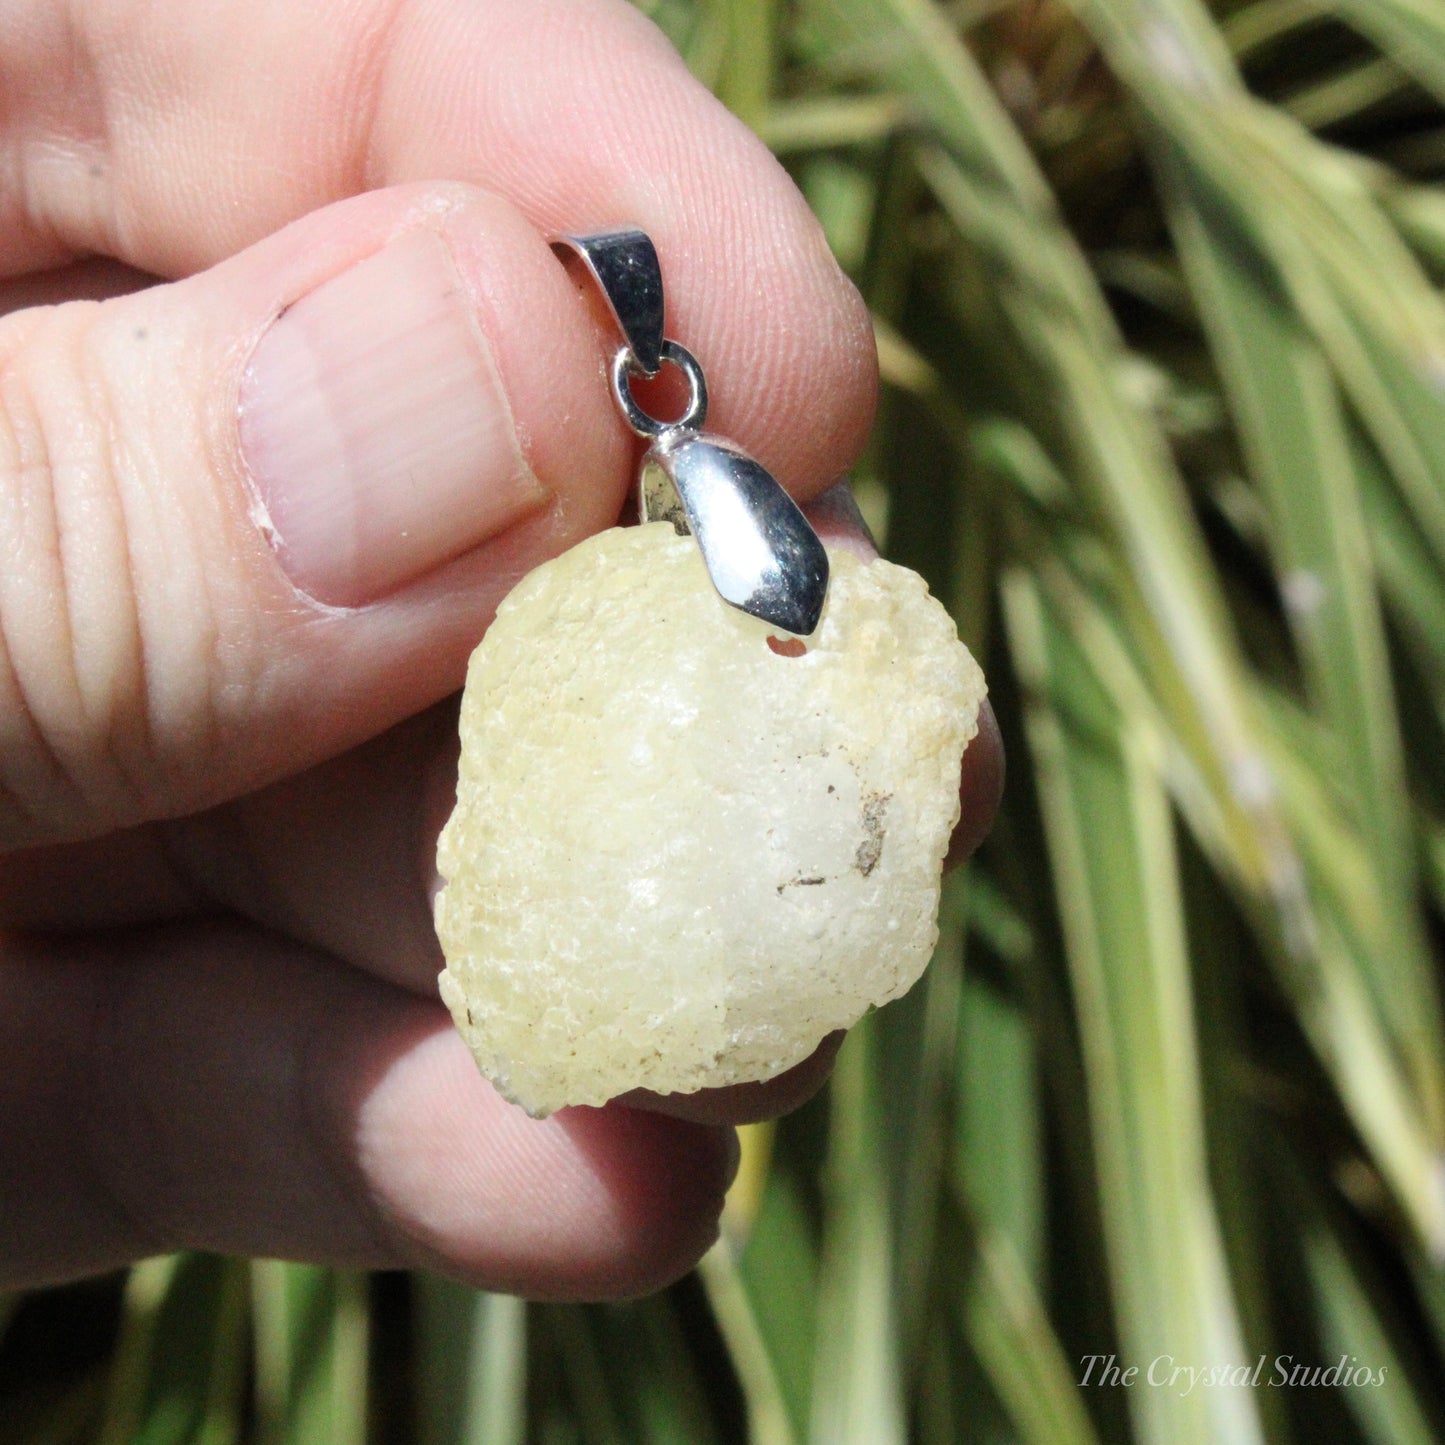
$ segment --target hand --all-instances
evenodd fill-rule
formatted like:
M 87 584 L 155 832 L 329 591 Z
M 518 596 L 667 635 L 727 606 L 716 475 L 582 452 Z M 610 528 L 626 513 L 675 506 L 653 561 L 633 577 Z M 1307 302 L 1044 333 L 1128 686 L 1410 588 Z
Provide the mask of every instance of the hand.
M 434 996 L 440 959 L 428 915 L 434 843 L 454 785 L 455 690 L 498 601 L 523 572 L 616 519 L 632 474 L 633 444 L 611 406 L 590 306 L 541 239 L 546 231 L 634 220 L 655 237 L 667 273 L 670 330 L 706 361 L 717 429 L 744 443 L 803 499 L 817 498 L 857 455 L 871 418 L 876 377 L 868 319 L 784 173 L 623 0 L 405 0 L 293 6 L 15 0 L 0 49 L 0 539 L 0 924 L 0 1284 L 44 1283 L 182 1246 L 383 1266 L 427 1264 L 488 1287 L 554 1297 L 652 1290 L 687 1269 L 709 1242 L 734 1159 L 730 1122 L 792 1106 L 822 1081 L 828 1051 L 768 1086 L 528 1120 L 484 1084 Z M 975 842 L 993 813 L 1001 758 L 994 730 L 970 751 L 964 829 Z

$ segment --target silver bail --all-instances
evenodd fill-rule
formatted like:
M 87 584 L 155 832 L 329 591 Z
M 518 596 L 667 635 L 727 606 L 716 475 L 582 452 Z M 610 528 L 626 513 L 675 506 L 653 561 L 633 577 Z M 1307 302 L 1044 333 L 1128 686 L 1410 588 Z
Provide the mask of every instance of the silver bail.
M 567 248 L 579 257 L 598 286 L 643 375 L 651 377 L 661 368 L 664 331 L 664 306 L 660 263 L 652 240 L 636 227 L 618 227 L 584 235 L 558 234 L 551 239 L 554 249 Z
M 578 255 L 600 288 L 627 343 L 614 357 L 611 376 L 615 400 L 632 430 L 653 443 L 643 461 L 639 479 L 639 508 L 643 521 L 670 520 L 678 532 L 694 535 L 714 586 L 727 603 L 789 633 L 806 636 L 817 630 L 826 598 L 830 566 L 822 543 L 796 503 L 762 465 L 730 441 L 700 432 L 707 413 L 707 386 L 699 363 L 683 346 L 664 337 L 661 270 L 652 241 L 641 229 L 627 227 L 580 235 L 558 235 L 551 242 Z M 633 376 L 654 376 L 664 363 L 678 366 L 689 384 L 689 401 L 683 416 L 671 422 L 653 417 L 638 404 L 629 387 Z

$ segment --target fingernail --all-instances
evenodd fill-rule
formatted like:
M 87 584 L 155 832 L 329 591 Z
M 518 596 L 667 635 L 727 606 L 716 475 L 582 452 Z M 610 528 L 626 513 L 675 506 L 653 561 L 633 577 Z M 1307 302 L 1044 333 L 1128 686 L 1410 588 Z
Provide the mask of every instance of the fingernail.
M 324 603 L 354 607 L 381 597 L 500 532 L 545 501 L 548 496 L 522 455 L 499 372 L 446 242 L 432 231 L 421 229 L 404 234 L 290 306 L 260 340 L 243 381 L 240 415 L 241 448 L 264 511 L 264 524 L 289 579 L 302 591 Z

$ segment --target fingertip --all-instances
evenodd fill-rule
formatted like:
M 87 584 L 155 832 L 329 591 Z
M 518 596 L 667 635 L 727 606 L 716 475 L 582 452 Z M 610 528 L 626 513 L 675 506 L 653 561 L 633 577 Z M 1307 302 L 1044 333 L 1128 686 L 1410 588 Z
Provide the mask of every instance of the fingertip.
M 829 1076 L 847 1031 L 839 1030 L 828 1034 L 809 1057 L 772 1079 L 703 1090 L 692 1094 L 658 1094 L 648 1090 L 633 1090 L 616 1101 L 635 1108 L 702 1124 L 735 1126 L 771 1120 L 800 1108 L 822 1088 Z
M 581 1282 L 588 1298 L 632 1298 L 654 1293 L 685 1275 L 717 1240 L 724 1198 L 738 1170 L 740 1152 L 736 1132 L 723 1120 L 694 1120 L 652 1112 L 614 1101 L 600 1109 L 577 1108 L 561 1111 L 556 1118 L 576 1149 L 593 1166 L 610 1199 L 613 1212 L 607 1247 Z
M 736 1168 L 736 1142 L 732 1129 L 676 1119 L 615 1104 L 599 1109 L 575 1108 L 538 1121 L 506 1101 L 483 1079 L 449 1022 L 438 1016 L 433 1027 L 408 1043 L 393 1059 L 358 1110 L 357 1155 L 367 1185 L 396 1235 L 401 1256 L 480 1287 L 543 1299 L 612 1299 L 651 1293 L 686 1273 L 715 1240 L 724 1196 Z
M 986 697 L 980 708 L 977 733 L 964 752 L 960 782 L 961 811 L 944 862 L 945 870 L 960 866 L 976 851 L 991 829 L 1002 799 L 1005 783 L 1006 763 L 1002 737 L 990 702 Z
M 827 546 L 848 551 L 865 563 L 875 561 L 879 555 L 878 546 L 857 502 L 848 480 L 844 478 L 837 481 L 803 507 L 804 512 L 814 529 Z

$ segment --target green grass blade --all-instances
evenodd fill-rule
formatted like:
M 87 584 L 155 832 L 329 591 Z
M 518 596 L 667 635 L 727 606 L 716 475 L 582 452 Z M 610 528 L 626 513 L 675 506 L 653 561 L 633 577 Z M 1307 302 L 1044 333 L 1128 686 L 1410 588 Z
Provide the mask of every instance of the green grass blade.
M 1005 614 L 1014 655 L 1029 691 L 1027 730 L 1037 772 L 1079 1020 L 1121 1342 L 1130 1361 L 1146 1363 L 1163 1354 L 1216 1367 L 1237 1365 L 1245 1354 L 1209 1189 L 1188 967 L 1170 816 L 1159 772 L 1161 749 L 1144 725 L 1117 714 L 1035 583 L 1013 571 L 1005 582 Z M 1137 1437 L 1145 1442 L 1262 1440 L 1254 1402 L 1247 1392 L 1225 1389 L 1181 1396 L 1165 1389 L 1135 1392 L 1129 1401 Z
M 776 0 L 722 0 L 728 39 L 722 70 L 713 88 L 720 99 L 742 120 L 756 130 L 765 126 L 771 104 L 777 65 L 777 33 Z
M 740 1381 L 746 1403 L 749 1445 L 798 1445 L 803 1437 L 797 1430 L 774 1360 L 773 1352 L 727 1241 L 721 1240 L 700 1262 L 699 1273 Z
M 639 1323 L 647 1351 L 647 1364 L 634 1376 L 634 1390 L 643 1424 L 641 1438 L 656 1445 L 717 1445 L 718 1435 L 707 1392 L 689 1341 L 685 1336 L 675 1297 L 665 1293 L 640 1301 L 628 1309 L 607 1312 L 614 1328 L 615 1358 L 619 1365 L 634 1347 Z
M 1437 716 L 1445 722 L 1445 580 L 1400 499 L 1372 455 L 1362 447 L 1356 447 L 1356 466 L 1362 481 L 1362 499 L 1370 531 L 1373 553 L 1389 607 L 1428 687 Z
M 1197 171 L 1199 184 L 1273 268 L 1274 277 L 1319 340 L 1374 438 L 1438 559 L 1445 557 L 1445 305 L 1371 193 L 1358 168 L 1278 112 L 1249 98 L 1221 47 L 1200 42 L 1213 29 L 1207 11 L 1194 0 L 1135 0 L 1122 8 L 1100 0 L 1069 0 L 1070 6 L 1100 42 L 1114 71 L 1139 103 L 1145 120 Z M 1159 61 L 1188 56 L 1187 79 Z
M 799 1440 L 807 1439 L 813 1385 L 815 1340 L 817 1328 L 818 1242 L 798 1174 L 784 1157 L 774 1157 L 756 1217 L 752 1220 L 737 1271 L 785 1406 L 792 1434 Z M 739 1374 L 751 1402 L 751 1369 L 739 1358 Z M 772 1386 L 761 1380 L 756 1387 L 761 1399 L 769 1394 Z M 756 1408 L 765 1414 L 772 1410 L 771 1400 L 764 1399 Z M 728 1332 L 728 1320 L 719 1314 L 720 1325 Z M 748 1330 L 745 1319 L 737 1324 L 740 1331 Z
M 538 1316 L 551 1335 L 572 1402 L 571 1414 L 584 1440 L 601 1445 L 715 1445 L 718 1437 L 709 1395 L 672 1295 L 664 1293 L 625 1304 L 541 1307 Z
M 814 1445 L 902 1445 L 906 1438 L 903 1384 L 895 1322 L 897 1287 L 893 1269 L 894 1247 L 878 1092 L 875 1086 L 876 1018 L 869 1018 L 853 1031 L 840 1054 L 831 1087 L 832 1123 L 825 1181 L 825 1220 L 816 1303 L 817 1324 L 810 1438 Z
M 564 1305 L 538 1306 L 538 1316 L 549 1337 L 572 1405 L 570 1415 L 577 1428 L 577 1438 L 589 1445 L 637 1445 L 634 1431 L 625 1426 L 617 1382 L 610 1377 L 587 1311 L 583 1307 Z
M 1236 60 L 1242 60 L 1288 36 L 1291 32 L 1316 20 L 1320 12 L 1320 0 L 1251 0 L 1221 18 L 1221 33 Z
M 261 1445 L 300 1445 L 321 1438 L 338 1445 L 361 1445 L 366 1433 L 369 1318 L 366 1279 L 358 1273 L 279 1261 L 255 1261 L 250 1268 L 256 1366 L 255 1377 L 256 1408 Z
M 1413 1254 L 1405 1261 L 1425 1314 L 1430 1341 L 1437 1359 L 1445 1358 L 1445 1267 L 1425 1260 L 1417 1254 Z
M 1252 909 L 1276 974 L 1342 1101 L 1423 1242 L 1435 1253 L 1445 1244 L 1445 1201 L 1439 1155 L 1376 1014 L 1352 952 L 1375 946 L 1385 930 L 1368 858 L 1357 837 L 1343 828 L 1317 772 L 1279 741 L 1266 693 L 1260 692 L 1256 706 L 1264 765 L 1309 875 L 1322 894 L 1309 917 L 1309 948 L 1304 951 L 1271 927 L 1275 917 L 1254 903 Z M 1074 640 L 1120 714 L 1148 724 L 1168 744 L 1168 723 L 1112 622 L 1086 587 L 1055 563 L 1040 570 L 1058 615 L 1069 617 Z M 1168 763 L 1172 786 L 1197 838 L 1228 876 L 1232 871 L 1225 839 L 1212 821 L 1213 801 L 1192 775 L 1187 757 L 1175 748 Z
M 775 153 L 786 155 L 814 150 L 869 144 L 886 138 L 903 124 L 907 115 L 906 109 L 892 96 L 833 96 L 829 95 L 788 101 L 775 101 L 760 128 L 760 135 Z
M 1005 1241 L 1035 1287 L 1041 1287 L 1046 1251 L 1046 1185 L 1034 1032 L 1026 1014 L 988 981 L 966 976 L 961 987 L 954 1162 L 953 1176 L 982 1228 Z
M 1321 1320 L 1329 1366 L 1347 1361 L 1351 1376 L 1362 1369 L 1381 1381 L 1349 1387 L 1343 1392 L 1364 1437 L 1375 1445 L 1430 1445 L 1442 1438 L 1411 1388 L 1408 1374 L 1338 1239 L 1317 1224 L 1305 1233 L 1304 1248 Z
M 1318 12 L 1337 15 L 1373 41 L 1385 55 L 1440 97 L 1445 98 L 1445 14 L 1434 0 L 1314 0 Z
M 526 1436 L 527 1305 L 520 1299 L 479 1291 L 429 1273 L 413 1275 L 417 1296 L 417 1346 L 420 1420 L 419 1445 L 521 1445 Z
M 1301 124 L 1312 129 L 1324 129 L 1347 120 L 1364 110 L 1397 97 L 1409 87 L 1409 79 L 1400 66 L 1387 57 L 1374 57 L 1290 95 L 1281 108 Z
M 197 1254 L 182 1254 L 145 1261 L 132 1269 L 125 1296 L 122 1329 L 108 1383 L 99 1445 L 220 1445 L 240 1439 L 246 1348 L 247 1268 L 244 1262 Z
M 1006 1235 L 984 1226 L 969 1246 L 971 1257 L 951 1298 L 962 1329 L 1022 1445 L 1093 1445 L 1097 1438 L 1073 1370 L 1056 1336 L 1023 1263 Z M 959 1204 L 951 1202 L 954 1235 L 967 1235 Z
M 920 169 L 962 235 L 1003 271 L 995 280 L 1017 348 L 1030 363 L 1028 402 L 1039 425 L 1059 433 L 1058 444 L 1125 555 L 1134 586 L 1122 599 L 1138 646 L 1150 656 L 1152 680 L 1202 771 L 1212 779 L 1237 866 L 1249 886 L 1274 896 L 1282 910 L 1300 907 L 1291 890 L 1292 850 L 1266 798 L 1240 781 L 1258 771 L 1259 746 L 1244 697 L 1242 670 L 1225 618 L 1225 608 L 1163 438 L 1127 391 L 1126 357 L 1080 257 L 1067 242 L 1050 251 L 1045 223 L 987 195 L 946 154 L 929 148 L 920 154 Z
M 947 148 L 992 192 L 1016 197 L 1021 205 L 1037 214 L 1055 217 L 1053 198 L 1026 146 L 995 99 L 990 88 L 941 9 L 925 0 L 804 0 L 804 36 L 810 59 L 826 71 L 882 73 L 895 94 L 906 96 L 911 110 L 929 122 Z
M 1362 1437 L 1371 1445 L 1427 1445 L 1442 1438 L 1438 1392 L 1433 1405 L 1423 1388 L 1429 1379 L 1421 1367 L 1420 1341 L 1414 1338 L 1414 1322 L 1403 1308 L 1397 1284 L 1381 1276 L 1363 1240 L 1321 1182 L 1283 1154 L 1273 1160 L 1279 1188 L 1297 1238 L 1322 1358 L 1305 1361 L 1296 1354 L 1273 1363 L 1272 1376 L 1286 1379 L 1288 1370 L 1318 1366 L 1346 1370 L 1349 1380 L 1329 1390 L 1352 1415 Z
M 895 1002 L 875 1015 L 877 1074 L 874 1088 L 879 1097 L 881 1171 L 891 1183 L 890 1198 L 896 1286 L 894 1304 L 900 1368 L 906 1383 L 916 1372 L 935 1303 L 937 1223 L 948 1184 L 953 1151 L 948 1113 L 955 1086 L 969 873 L 965 868 L 944 879 L 938 941 L 926 975 L 905 998 Z
M 626 1304 L 537 1306 L 537 1320 L 548 1335 L 571 1405 L 570 1416 L 584 1441 L 599 1445 L 714 1445 L 718 1439 L 708 1394 L 671 1295 L 665 1293 Z M 543 1418 L 543 1434 L 553 1400 L 533 1394 Z M 546 1382 L 546 1362 L 538 1356 L 538 1378 Z
M 1258 997 L 1251 985 L 1265 965 L 1248 925 L 1202 858 L 1181 847 L 1187 924 L 1194 981 L 1204 1104 L 1209 1134 L 1209 1166 L 1224 1247 L 1246 1344 L 1246 1359 L 1254 1362 L 1280 1353 L 1282 1332 L 1271 1266 L 1282 1231 L 1288 1231 L 1265 1188 L 1267 1168 L 1260 1142 L 1267 1108 L 1278 1107 L 1282 1085 L 1271 1067 L 1275 1055 L 1252 1044 Z M 1255 1395 L 1265 1436 L 1269 1442 L 1290 1442 L 1289 1401 L 1273 1390 L 1257 1389 Z
M 1418 886 L 1395 699 L 1364 510 L 1345 418 L 1333 377 L 1308 331 L 1211 218 L 1198 197 L 1176 192 L 1172 212 L 1180 251 L 1210 334 L 1246 456 L 1268 503 L 1277 576 L 1291 618 L 1312 704 L 1331 734 L 1328 775 L 1338 779 L 1368 849 L 1384 927 L 1378 946 L 1361 955 L 1364 977 L 1430 1116 L 1440 1115 L 1445 1076 L 1445 1034 L 1433 963 L 1427 951 L 1416 904 Z M 1167 169 L 1187 191 L 1188 173 Z

